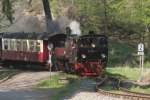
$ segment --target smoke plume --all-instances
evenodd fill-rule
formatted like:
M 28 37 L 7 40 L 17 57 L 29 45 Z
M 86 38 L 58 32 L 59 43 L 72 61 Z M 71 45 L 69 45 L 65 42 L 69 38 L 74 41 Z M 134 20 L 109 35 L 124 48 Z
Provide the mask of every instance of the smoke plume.
M 69 26 L 72 32 L 70 33 L 72 34 L 81 35 L 80 24 L 80 23 L 76 21 L 72 21 Z

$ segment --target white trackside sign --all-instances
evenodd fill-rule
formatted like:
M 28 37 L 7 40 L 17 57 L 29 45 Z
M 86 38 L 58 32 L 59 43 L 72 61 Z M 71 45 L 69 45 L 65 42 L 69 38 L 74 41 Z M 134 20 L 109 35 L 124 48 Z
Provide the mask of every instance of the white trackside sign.
M 144 44 L 143 43 L 139 43 L 138 46 L 138 55 L 144 55 Z
M 138 46 L 138 52 L 144 52 L 144 44 L 143 43 L 139 43 Z

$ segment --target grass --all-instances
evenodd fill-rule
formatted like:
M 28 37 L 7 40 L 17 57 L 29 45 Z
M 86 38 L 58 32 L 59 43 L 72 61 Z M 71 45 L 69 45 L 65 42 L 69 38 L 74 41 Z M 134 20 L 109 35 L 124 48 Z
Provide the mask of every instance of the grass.
M 64 84 L 59 84 L 59 76 L 57 75 L 53 76 L 52 75 L 51 79 L 45 80 L 40 82 L 37 86 L 40 88 L 60 88 L 64 86 Z
M 71 94 L 75 93 L 73 92 L 77 90 L 80 84 L 80 82 L 79 81 L 75 81 L 75 82 L 70 83 L 66 85 L 62 88 L 58 90 L 56 94 L 52 97 L 52 100 L 62 100 L 62 98 L 66 97 L 71 96 Z
M 108 68 L 106 69 L 106 73 L 111 76 L 117 77 L 123 80 L 126 79 L 131 80 L 135 80 L 135 81 L 139 79 L 140 73 L 140 69 L 136 68 L 124 67 L 116 67 L 112 68 Z M 145 93 L 150 93 L 150 87 L 146 87 L 144 88 L 139 86 L 135 87 L 134 86 L 129 89 L 130 90 L 134 92 Z M 109 91 L 116 92 L 116 90 L 112 88 L 113 87 L 109 84 L 105 85 L 102 87 L 102 88 Z
M 53 96 L 52 95 L 50 99 L 55 100 L 62 100 L 62 98 L 70 96 L 75 90 L 77 90 L 80 84 L 80 78 L 78 76 L 69 74 L 62 73 L 58 75 L 56 75 L 51 77 L 51 80 L 45 80 L 40 82 L 37 86 L 39 89 L 39 87 L 42 88 L 49 88 L 54 89 L 55 92 Z M 63 77 L 61 76 L 68 78 L 66 79 L 70 82 L 66 83 L 60 83 L 59 81 L 60 77 Z
M 144 93 L 150 93 L 150 87 L 144 88 L 138 86 L 136 87 L 131 87 L 129 90 L 133 92 Z M 109 84 L 105 85 L 107 84 L 104 85 L 100 88 L 103 89 L 107 91 L 110 91 L 116 93 L 121 93 L 121 91 L 115 89 Z
M 138 87 L 133 87 L 129 89 L 134 92 L 145 93 L 150 93 L 150 87 L 144 88 L 137 86 Z
M 108 66 L 112 66 L 110 67 L 121 65 L 121 66 L 123 65 L 138 66 L 139 66 L 139 58 L 137 54 L 137 45 L 132 46 L 127 43 L 126 43 L 122 41 L 123 42 L 113 41 L 111 40 L 107 43 L 109 43 L 108 49 L 109 47 L 108 53 L 109 57 L 108 58 Z M 146 68 L 150 68 L 150 54 L 148 50 L 146 48 L 144 58 L 145 62 L 145 66 Z
M 133 56 L 133 54 L 137 53 L 136 50 L 136 48 L 132 47 L 126 43 L 122 43 L 124 42 L 120 43 L 115 41 L 110 41 L 109 44 L 109 48 L 108 46 L 109 50 L 108 65 L 111 66 L 122 65 L 127 63 L 130 64 L 136 64 L 136 57 Z
M 144 67 L 146 68 L 150 68 L 150 61 L 149 63 L 148 61 L 144 63 Z
M 123 79 L 135 80 L 139 80 L 138 79 L 140 75 L 140 69 L 136 68 L 124 67 L 116 67 L 114 68 L 107 68 L 106 72 L 111 75 L 122 78 Z

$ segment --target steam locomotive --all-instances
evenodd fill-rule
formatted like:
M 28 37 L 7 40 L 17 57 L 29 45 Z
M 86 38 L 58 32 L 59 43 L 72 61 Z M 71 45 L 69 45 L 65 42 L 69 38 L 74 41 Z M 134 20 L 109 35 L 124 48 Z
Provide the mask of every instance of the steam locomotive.
M 96 76 L 102 74 L 106 66 L 108 57 L 107 39 L 107 37 L 103 35 L 99 35 L 95 34 L 92 33 L 92 34 L 85 35 L 77 37 L 78 36 L 70 36 L 66 39 L 65 52 L 65 58 L 64 56 L 65 62 L 65 69 L 69 72 L 74 71 L 81 75 L 90 76 Z
M 49 44 L 53 44 L 53 48 L 52 50 L 55 57 L 55 64 L 52 64 L 56 66 L 61 70 L 63 70 L 69 72 L 75 72 L 81 75 L 87 75 L 89 76 L 98 75 L 102 74 L 104 69 L 105 69 L 107 62 L 108 54 L 107 41 L 107 37 L 103 35 L 90 34 L 81 36 L 72 35 L 68 35 L 61 33 L 55 33 L 51 34 L 45 33 L 0 33 L 0 59 L 5 63 L 13 62 L 32 63 L 46 64 L 49 58 L 49 52 L 50 52 L 48 48 Z

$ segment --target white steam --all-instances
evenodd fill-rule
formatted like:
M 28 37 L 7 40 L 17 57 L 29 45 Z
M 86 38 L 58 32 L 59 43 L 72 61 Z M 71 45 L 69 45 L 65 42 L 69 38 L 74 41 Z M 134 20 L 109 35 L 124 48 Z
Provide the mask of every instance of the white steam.
M 80 24 L 80 23 L 76 21 L 72 21 L 69 26 L 71 30 L 71 34 L 81 35 Z
M 44 23 L 37 18 L 39 17 L 33 16 L 22 16 L 22 17 L 17 20 L 19 21 L 17 21 L 12 25 L 8 28 L 5 30 L 8 32 L 44 32 L 46 29 Z

